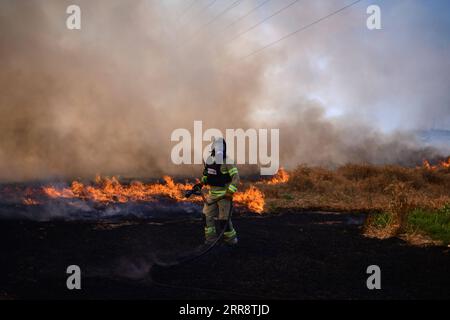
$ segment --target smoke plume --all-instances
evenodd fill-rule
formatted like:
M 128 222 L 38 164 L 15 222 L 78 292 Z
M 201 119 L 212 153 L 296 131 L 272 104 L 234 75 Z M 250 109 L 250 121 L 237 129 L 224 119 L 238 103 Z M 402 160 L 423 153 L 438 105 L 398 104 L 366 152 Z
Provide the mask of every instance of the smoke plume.
M 404 11 L 406 4 L 388 5 L 385 29 L 395 29 L 372 34 L 365 28 L 365 6 L 356 7 L 272 48 L 246 58 L 247 54 L 285 33 L 338 7 L 335 1 L 305 2 L 302 7 L 294 8 L 238 38 L 232 38 L 284 5 L 285 1 L 273 1 L 237 23 L 227 26 L 259 3 L 255 1 L 244 1 L 223 15 L 216 16 L 230 5 L 230 1 L 219 1 L 207 8 L 208 1 L 200 1 L 187 11 L 187 2 L 130 0 L 24 1 L 2 0 L 0 4 L 0 181 L 15 181 L 61 177 L 91 177 L 96 174 L 138 176 L 159 176 L 164 173 L 194 173 L 198 168 L 170 164 L 171 132 L 178 128 L 192 129 L 194 120 L 202 120 L 205 128 L 280 128 L 281 163 L 291 167 L 301 163 L 333 165 L 349 162 L 399 163 L 412 164 L 438 151 L 423 148 L 407 130 L 423 129 L 433 118 L 448 119 L 448 89 L 450 65 L 438 43 L 440 29 L 438 24 L 417 33 L 426 22 L 422 16 L 408 16 L 397 22 L 388 17 Z M 66 29 L 66 7 L 72 4 L 80 5 L 82 12 L 82 30 Z M 384 130 L 382 116 L 391 120 L 400 117 L 401 121 L 387 125 L 404 131 Z M 419 4 L 411 4 L 416 13 L 423 9 Z M 418 21 L 422 24 L 409 30 L 407 26 Z

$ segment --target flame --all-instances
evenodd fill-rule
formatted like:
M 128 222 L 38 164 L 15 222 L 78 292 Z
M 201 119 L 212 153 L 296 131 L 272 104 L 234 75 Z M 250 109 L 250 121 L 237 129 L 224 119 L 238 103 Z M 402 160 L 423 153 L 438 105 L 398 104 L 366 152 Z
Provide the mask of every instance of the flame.
M 43 193 L 50 198 L 75 198 L 102 203 L 126 203 L 130 201 L 153 201 L 158 197 L 164 196 L 177 201 L 201 201 L 199 196 L 188 199 L 184 198 L 184 193 L 192 188 L 193 184 L 185 183 L 176 183 L 170 176 L 163 176 L 164 183 L 150 183 L 146 184 L 139 181 L 134 181 L 129 184 L 123 184 L 115 177 L 110 178 L 97 176 L 93 185 L 86 185 L 78 181 L 73 181 L 69 188 L 57 188 L 53 186 L 46 186 L 42 188 Z M 257 213 L 262 213 L 264 209 L 264 195 L 260 190 L 253 186 L 243 192 L 237 192 L 234 196 L 234 200 L 237 205 L 245 206 L 250 210 Z
M 234 196 L 234 201 L 239 204 L 247 206 L 250 210 L 256 213 L 262 213 L 264 209 L 265 200 L 264 199 L 264 195 L 259 189 L 254 186 L 251 186 L 251 187 L 243 192 L 237 192 Z
M 437 169 L 437 166 L 435 166 L 431 165 L 429 161 L 427 160 L 423 160 L 423 168 L 427 169 L 428 170 L 433 170 Z
M 450 168 L 450 156 L 446 161 L 442 161 L 440 162 L 440 166 L 444 168 Z
M 32 205 L 36 205 L 41 204 L 38 201 L 28 197 L 23 199 L 23 204 L 31 206 Z
M 43 187 L 42 190 L 48 197 L 53 198 L 74 198 L 75 196 L 71 189 L 63 188 L 65 189 L 59 190 L 54 187 L 50 186 L 48 187 Z
M 429 161 L 425 159 L 424 161 L 423 159 L 423 168 L 427 169 L 428 170 L 437 170 L 443 168 L 441 169 L 446 169 L 450 168 L 450 156 L 448 159 L 444 161 L 440 161 L 439 164 L 435 165 L 431 165 Z
M 289 181 L 289 174 L 283 169 L 285 168 L 280 168 L 277 172 L 272 178 L 272 179 L 267 182 L 267 184 L 272 185 L 280 184 L 285 183 Z
M 116 177 L 108 178 L 103 178 L 97 175 L 94 185 L 86 185 L 78 181 L 73 181 L 70 188 L 66 188 L 58 189 L 52 186 L 43 187 L 43 191 L 49 198 L 78 198 L 86 200 L 91 200 L 97 202 L 116 202 L 125 203 L 129 201 L 153 201 L 155 196 L 165 196 L 179 201 L 184 200 L 183 197 L 184 192 L 193 186 L 190 184 L 175 183 L 172 178 L 167 176 L 163 177 L 165 184 L 158 183 L 150 184 L 145 184 L 139 181 L 134 181 L 128 185 L 122 185 Z

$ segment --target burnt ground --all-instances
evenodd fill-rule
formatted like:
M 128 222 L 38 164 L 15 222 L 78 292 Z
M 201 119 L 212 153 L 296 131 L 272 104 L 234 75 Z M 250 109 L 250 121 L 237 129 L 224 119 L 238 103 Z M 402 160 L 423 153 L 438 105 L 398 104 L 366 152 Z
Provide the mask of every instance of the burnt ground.
M 383 299 L 450 298 L 450 262 L 449 247 L 413 247 L 398 239 L 378 240 L 361 237 L 361 216 L 348 214 L 314 213 L 287 213 L 278 216 L 256 217 L 235 217 L 235 225 L 240 235 L 240 245 L 233 249 L 221 246 L 196 261 L 167 269 L 156 267 L 150 272 L 152 262 L 156 256 L 160 259 L 169 259 L 196 247 L 202 241 L 202 223 L 200 219 L 189 219 L 162 224 L 148 220 L 134 220 L 117 222 L 67 221 L 42 222 L 6 220 L 0 222 L 0 297 L 8 299 L 79 299 L 215 299 L 219 298 L 242 299 L 262 298 L 287 299 Z M 73 264 L 80 265 L 82 272 L 82 290 L 66 290 L 66 267 Z M 367 290 L 366 285 L 366 267 L 373 264 L 380 265 L 382 274 L 382 290 Z

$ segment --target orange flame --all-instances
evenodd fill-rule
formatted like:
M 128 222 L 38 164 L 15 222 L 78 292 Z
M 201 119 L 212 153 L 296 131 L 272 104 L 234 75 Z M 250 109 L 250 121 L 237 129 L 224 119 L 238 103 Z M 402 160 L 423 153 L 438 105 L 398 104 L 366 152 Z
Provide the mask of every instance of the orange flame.
M 281 168 L 277 171 L 276 175 L 273 176 L 272 179 L 267 182 L 267 184 L 272 185 L 280 184 L 285 183 L 289 181 L 289 174 L 283 169 L 285 168 Z
M 265 201 L 264 198 L 264 194 L 258 189 L 254 186 L 251 186 L 250 188 L 243 192 L 237 192 L 234 196 L 233 200 L 239 204 L 247 206 L 251 211 L 261 214 L 263 212 L 264 208 Z
M 437 170 L 443 168 L 441 169 L 446 169 L 450 168 L 450 157 L 445 161 L 440 161 L 439 164 L 435 165 L 431 165 L 429 161 L 427 160 L 423 160 L 423 168 L 427 169 L 428 170 Z
M 31 206 L 32 205 L 38 205 L 39 203 L 39 202 L 31 198 L 28 197 L 23 199 L 23 204 Z
M 170 176 L 163 176 L 164 183 L 152 183 L 146 184 L 139 181 L 134 181 L 128 185 L 121 184 L 116 177 L 108 178 L 104 178 L 96 176 L 94 185 L 86 185 L 78 181 L 73 181 L 70 188 L 56 188 L 52 186 L 47 186 L 42 188 L 43 193 L 51 198 L 76 198 L 104 203 L 125 203 L 131 201 L 154 201 L 156 197 L 163 196 L 168 197 L 177 201 L 192 201 L 191 199 L 186 199 L 184 196 L 185 191 L 190 190 L 193 185 L 188 183 L 176 183 Z M 257 213 L 263 212 L 264 206 L 264 195 L 260 190 L 253 186 L 242 192 L 237 192 L 234 197 L 235 201 L 238 205 L 246 206 L 250 210 Z M 199 196 L 193 198 L 193 201 L 201 201 Z
M 58 189 L 52 186 L 44 187 L 43 190 L 46 195 L 52 198 L 78 198 L 100 202 L 117 202 L 124 203 L 130 201 L 153 201 L 155 196 L 166 196 L 179 201 L 183 200 L 183 192 L 191 188 L 193 185 L 187 184 L 175 183 L 172 178 L 167 176 L 163 177 L 165 184 L 158 183 L 150 184 L 145 184 L 139 181 L 134 181 L 129 185 L 124 185 L 120 183 L 116 177 L 108 178 L 104 178 L 97 176 L 95 180 L 95 186 L 85 185 L 78 181 L 73 181 L 70 188 Z
M 440 166 L 444 168 L 450 168 L 450 156 L 446 161 L 442 161 L 440 162 Z

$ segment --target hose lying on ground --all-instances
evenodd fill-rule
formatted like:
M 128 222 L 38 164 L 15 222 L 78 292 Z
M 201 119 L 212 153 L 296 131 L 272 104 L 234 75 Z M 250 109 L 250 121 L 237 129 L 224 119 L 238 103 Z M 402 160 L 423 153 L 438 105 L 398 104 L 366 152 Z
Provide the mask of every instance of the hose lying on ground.
M 227 221 L 218 236 L 211 244 L 198 254 L 185 257 L 185 258 L 178 259 L 174 262 L 169 262 L 155 261 L 154 266 L 162 267 L 165 268 L 177 266 L 181 264 L 187 263 L 195 260 L 205 255 L 213 249 L 218 243 L 222 238 L 231 220 L 233 205 L 231 200 L 230 208 L 228 213 L 228 217 Z M 220 201 L 225 197 L 221 197 L 209 203 L 203 193 L 201 193 L 202 198 L 205 204 L 209 206 L 213 205 Z

